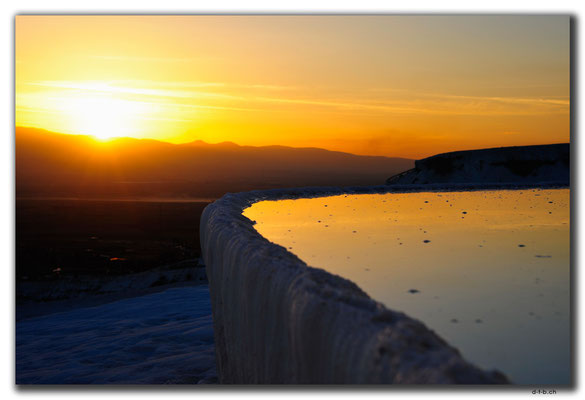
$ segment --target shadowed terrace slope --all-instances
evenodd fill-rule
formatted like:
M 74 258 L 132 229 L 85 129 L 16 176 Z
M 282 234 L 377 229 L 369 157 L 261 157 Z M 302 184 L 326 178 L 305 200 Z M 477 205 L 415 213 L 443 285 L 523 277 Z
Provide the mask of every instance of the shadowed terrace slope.
M 517 146 L 460 151 L 438 154 L 427 158 L 415 161 L 415 168 L 391 177 L 387 179 L 386 184 L 470 183 L 529 183 L 554 182 L 564 185 L 568 185 L 570 180 L 570 143 L 565 143 L 545 145 Z

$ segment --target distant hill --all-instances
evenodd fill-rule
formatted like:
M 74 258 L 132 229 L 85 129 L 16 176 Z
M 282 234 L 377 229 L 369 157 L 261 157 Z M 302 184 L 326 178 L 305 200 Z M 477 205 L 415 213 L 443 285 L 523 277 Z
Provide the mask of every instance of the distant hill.
M 444 183 L 557 183 L 569 186 L 570 178 L 570 147 L 569 143 L 559 144 L 507 147 L 454 152 L 435 155 L 415 162 L 415 168 L 391 177 L 387 180 L 386 184 L 421 184 Z
M 108 197 L 125 198 L 148 197 L 168 198 L 217 197 L 229 192 L 270 188 L 323 185 L 332 186 L 363 185 L 379 184 L 389 175 L 412 168 L 414 160 L 373 156 L 361 156 L 315 148 L 294 148 L 282 146 L 267 146 L 263 147 L 243 146 L 228 142 L 211 144 L 200 141 L 177 145 L 153 140 L 122 138 L 102 143 L 88 136 L 66 135 L 30 128 L 17 127 L 15 135 L 16 191 L 18 197 Z

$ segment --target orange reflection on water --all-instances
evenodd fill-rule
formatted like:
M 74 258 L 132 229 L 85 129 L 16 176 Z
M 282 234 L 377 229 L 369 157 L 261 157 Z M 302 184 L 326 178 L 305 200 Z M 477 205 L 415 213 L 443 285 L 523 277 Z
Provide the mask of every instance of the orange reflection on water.
M 271 241 L 287 248 L 311 266 L 323 269 L 353 281 L 372 297 L 392 309 L 402 311 L 420 320 L 461 351 L 468 360 L 484 368 L 496 368 L 507 374 L 514 382 L 523 384 L 568 383 L 570 379 L 570 346 L 569 189 L 526 190 L 347 195 L 306 199 L 257 202 L 243 212 L 245 216 L 257 222 L 255 227 L 259 233 Z

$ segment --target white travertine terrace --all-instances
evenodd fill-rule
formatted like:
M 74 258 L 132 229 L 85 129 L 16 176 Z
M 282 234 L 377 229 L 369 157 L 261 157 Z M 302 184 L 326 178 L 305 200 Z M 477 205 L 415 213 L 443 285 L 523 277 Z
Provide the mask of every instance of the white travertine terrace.
M 402 313 L 390 310 L 370 298 L 354 283 L 323 270 L 310 267 L 283 247 L 270 242 L 256 232 L 254 222 L 243 216 L 242 211 L 256 201 L 366 193 L 529 188 L 535 185 L 422 185 L 339 188 L 311 188 L 281 189 L 228 194 L 208 206 L 203 213 L 200 226 L 201 244 L 209 281 L 213 316 L 217 366 L 220 384 L 457 384 L 508 384 L 507 377 L 496 371 L 484 371 L 465 361 L 456 349 L 452 347 L 422 323 Z M 559 187 L 553 184 L 538 187 Z

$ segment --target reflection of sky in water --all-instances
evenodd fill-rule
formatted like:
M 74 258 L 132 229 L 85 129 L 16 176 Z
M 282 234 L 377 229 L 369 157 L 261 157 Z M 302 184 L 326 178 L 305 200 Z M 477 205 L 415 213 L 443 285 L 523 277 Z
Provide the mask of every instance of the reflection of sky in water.
M 570 382 L 569 189 L 531 190 L 350 195 L 305 199 L 258 202 L 243 212 L 245 216 L 257 222 L 255 228 L 266 238 L 289 249 L 311 266 L 325 269 L 355 282 L 374 299 L 420 320 L 461 351 L 465 358 L 483 368 L 496 368 L 507 374 L 515 383 L 563 384 Z

